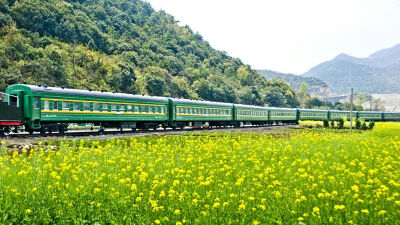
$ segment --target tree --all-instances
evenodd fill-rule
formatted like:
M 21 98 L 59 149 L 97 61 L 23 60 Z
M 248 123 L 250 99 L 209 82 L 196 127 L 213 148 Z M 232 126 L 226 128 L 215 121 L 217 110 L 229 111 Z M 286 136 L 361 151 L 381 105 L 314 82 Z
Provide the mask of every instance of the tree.
M 289 107 L 293 108 L 298 107 L 299 103 L 296 98 L 295 92 L 292 90 L 288 84 L 281 80 L 272 79 L 272 80 L 267 81 L 264 89 L 265 91 L 265 98 L 264 100 L 267 105 L 277 107 Z
M 145 78 L 146 86 L 147 93 L 150 95 L 159 96 L 164 96 L 166 89 L 166 84 L 170 79 L 170 75 L 169 75 L 167 70 L 157 67 L 151 66 L 144 69 L 143 74 Z
M 284 97 L 280 91 L 277 88 L 273 88 L 266 93 L 265 100 L 268 105 L 268 106 L 277 107 L 284 107 L 286 106 Z
M 367 95 L 362 93 L 358 93 L 360 94 L 356 94 L 356 99 L 355 103 L 357 106 L 361 106 L 368 101 Z
M 308 85 L 307 83 L 303 81 L 300 85 L 300 87 L 298 93 L 298 99 L 300 103 L 300 106 L 306 108 L 310 108 L 313 104 L 312 105 L 312 100 L 310 96 L 309 97 L 308 89 Z
M 384 111 L 385 109 L 384 102 L 383 100 L 379 98 L 375 98 L 371 97 L 372 98 L 368 101 L 369 107 L 370 105 L 369 110 L 372 111 Z
M 122 63 L 118 64 L 118 66 L 120 69 L 118 76 L 120 81 L 119 87 L 122 92 L 133 93 L 133 86 L 136 80 L 136 78 L 133 67 L 127 63 Z

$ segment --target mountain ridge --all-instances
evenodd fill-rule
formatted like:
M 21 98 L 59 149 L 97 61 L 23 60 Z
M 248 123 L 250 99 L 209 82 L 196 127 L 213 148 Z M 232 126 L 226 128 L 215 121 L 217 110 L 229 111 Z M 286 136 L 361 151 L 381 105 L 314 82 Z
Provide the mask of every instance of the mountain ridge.
M 344 94 L 349 92 L 350 88 L 354 88 L 356 92 L 371 94 L 379 94 L 400 93 L 400 43 L 392 47 L 380 50 L 373 53 L 369 56 L 365 58 L 359 58 L 343 53 L 339 54 L 331 60 L 322 63 L 312 68 L 301 76 L 314 77 L 321 79 L 329 85 L 334 93 L 339 94 Z
M 331 92 L 330 88 L 326 83 L 319 79 L 314 77 L 305 77 L 293 74 L 287 73 L 282 73 L 270 70 L 256 70 L 265 76 L 267 80 L 278 79 L 282 80 L 289 84 L 292 88 L 298 91 L 302 82 L 306 82 L 309 88 L 309 94 L 313 96 L 322 97 L 330 96 Z

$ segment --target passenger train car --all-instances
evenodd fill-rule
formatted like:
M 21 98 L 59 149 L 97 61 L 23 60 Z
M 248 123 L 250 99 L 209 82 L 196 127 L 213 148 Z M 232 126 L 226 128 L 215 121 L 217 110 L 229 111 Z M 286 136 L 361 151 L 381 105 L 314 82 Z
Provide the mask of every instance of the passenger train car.
M 91 123 L 99 126 L 101 131 L 109 127 L 122 129 L 126 128 L 133 129 L 154 129 L 161 127 L 182 128 L 189 125 L 194 126 L 240 126 L 246 124 L 257 125 L 261 126 L 274 123 L 296 123 L 300 120 L 329 120 L 350 119 L 350 111 L 324 110 L 296 109 L 265 107 L 238 104 L 160 97 L 137 95 L 99 91 L 70 89 L 62 87 L 54 87 L 16 84 L 7 88 L 4 102 L 0 102 L 0 134 L 7 133 L 16 128 L 23 125 L 29 133 L 38 132 L 45 133 L 57 132 L 64 133 L 70 123 Z M 370 112 L 353 112 L 353 117 L 369 121 L 400 121 L 400 113 Z

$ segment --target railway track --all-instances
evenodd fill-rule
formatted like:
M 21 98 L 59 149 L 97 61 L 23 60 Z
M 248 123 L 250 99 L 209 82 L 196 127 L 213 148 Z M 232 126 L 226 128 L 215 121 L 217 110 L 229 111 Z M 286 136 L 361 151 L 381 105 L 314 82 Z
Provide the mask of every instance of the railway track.
M 69 139 L 72 138 L 97 137 L 110 138 L 117 136 L 119 137 L 128 136 L 138 136 L 148 134 L 176 134 L 184 132 L 201 131 L 224 130 L 233 130 L 256 129 L 267 129 L 277 127 L 294 126 L 287 124 L 273 124 L 275 125 L 263 126 L 250 126 L 250 125 L 239 127 L 215 127 L 211 128 L 205 127 L 206 128 L 194 127 L 186 127 L 182 129 L 178 129 L 174 130 L 169 128 L 167 129 L 145 130 L 138 130 L 134 131 L 130 130 L 109 130 L 102 132 L 86 130 L 65 132 L 64 134 L 58 133 L 50 133 L 42 134 L 38 133 L 30 134 L 26 132 L 13 133 L 0 137 L 5 140 L 14 140 L 35 139 L 58 138 L 60 137 Z

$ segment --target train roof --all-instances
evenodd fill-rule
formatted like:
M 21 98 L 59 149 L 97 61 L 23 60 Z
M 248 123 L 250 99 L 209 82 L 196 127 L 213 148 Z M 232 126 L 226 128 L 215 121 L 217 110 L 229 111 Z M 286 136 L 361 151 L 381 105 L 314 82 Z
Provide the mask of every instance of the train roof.
M 329 110 L 329 112 L 333 112 L 344 113 L 350 113 L 350 111 L 334 110 Z M 356 111 L 353 111 L 353 113 L 356 113 Z
M 137 95 L 132 94 L 118 93 L 98 91 L 85 90 L 73 89 L 58 87 L 54 87 L 40 86 L 32 85 L 18 84 L 10 86 L 7 90 L 18 90 L 18 88 L 22 88 L 26 89 L 27 88 L 33 93 L 43 93 L 50 94 L 67 95 L 87 97 L 109 98 L 116 99 L 138 100 L 153 101 L 164 102 L 168 103 L 168 98 L 164 97 L 151 96 Z
M 269 108 L 265 107 L 250 105 L 238 104 L 234 104 L 235 107 L 252 108 L 250 109 L 260 109 L 269 110 L 267 109 Z
M 378 113 L 385 113 L 381 111 L 356 111 L 359 113 L 375 114 Z
M 274 107 L 267 107 L 268 109 L 275 110 L 284 110 L 295 111 L 298 109 L 296 108 L 288 108 Z
M 320 112 L 327 112 L 330 110 L 326 110 L 314 109 L 299 109 L 299 111 L 305 111 Z
M 213 105 L 217 106 L 232 107 L 233 105 L 233 103 L 227 103 L 217 102 L 207 101 L 193 100 L 185 99 L 169 98 L 175 103 L 184 104 L 201 105 Z

